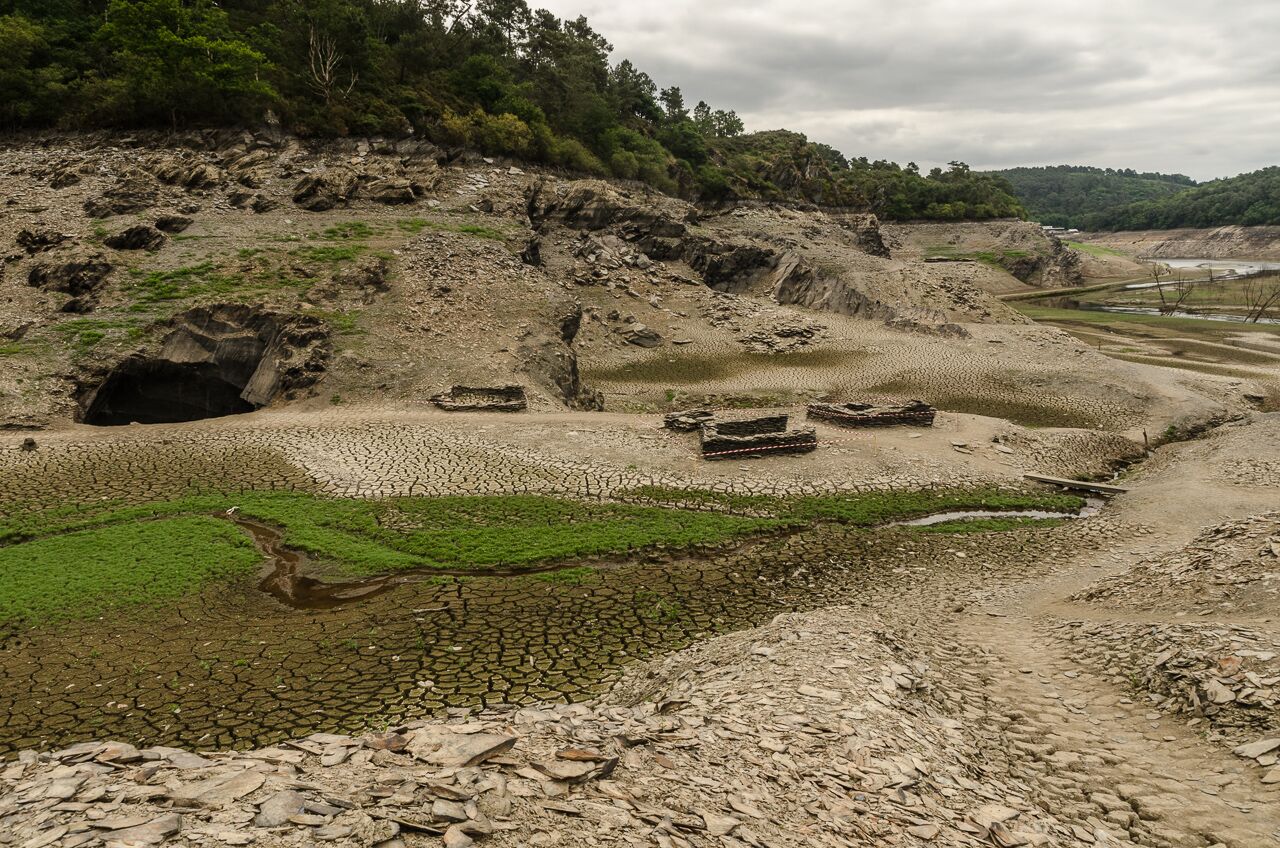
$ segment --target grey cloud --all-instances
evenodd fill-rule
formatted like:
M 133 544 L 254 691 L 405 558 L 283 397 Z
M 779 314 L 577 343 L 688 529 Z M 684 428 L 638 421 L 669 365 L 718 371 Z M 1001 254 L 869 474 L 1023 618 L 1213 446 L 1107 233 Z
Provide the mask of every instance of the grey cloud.
M 595 0 L 535 0 L 562 17 L 583 14 L 615 45 L 615 59 L 629 58 L 662 85 L 680 84 L 687 98 L 738 110 L 751 129 L 790 127 L 853 155 L 939 165 L 959 157 L 978 168 L 1067 162 L 1186 172 L 1200 179 L 1227 175 L 1276 163 L 1280 94 L 1280 56 L 1272 45 L 1280 26 L 1280 5 L 1271 0 L 1242 0 L 1210 5 L 1197 0 L 1078 0 L 1071 4 L 1030 3 L 1024 0 L 813 0 L 800 5 L 791 0 L 650 0 L 642 3 Z

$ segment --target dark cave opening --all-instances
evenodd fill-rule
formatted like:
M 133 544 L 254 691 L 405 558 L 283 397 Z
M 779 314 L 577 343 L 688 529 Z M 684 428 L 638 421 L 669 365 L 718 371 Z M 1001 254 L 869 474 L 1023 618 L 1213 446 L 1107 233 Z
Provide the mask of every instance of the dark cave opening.
M 84 414 L 84 423 L 99 426 L 118 426 L 132 423 L 151 424 L 184 422 L 250 412 L 258 408 L 241 397 L 245 387 L 229 381 L 226 370 L 213 363 L 183 363 L 160 359 L 135 359 L 121 363 L 98 388 Z

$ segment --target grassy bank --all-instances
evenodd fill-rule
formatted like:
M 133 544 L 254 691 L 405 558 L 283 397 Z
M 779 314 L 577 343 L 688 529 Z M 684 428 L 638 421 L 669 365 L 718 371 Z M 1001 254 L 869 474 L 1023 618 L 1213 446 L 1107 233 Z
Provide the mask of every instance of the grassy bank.
M 867 527 L 954 509 L 1077 509 L 1083 501 L 1071 495 L 997 492 L 913 492 L 783 498 L 646 487 L 627 492 L 626 502 L 599 502 L 529 495 L 355 500 L 282 492 L 208 494 L 139 505 L 105 504 L 22 511 L 0 521 L 0 624 L 33 625 L 101 615 L 117 609 L 166 602 L 215 582 L 254 574 L 263 560 L 243 531 L 217 515 L 235 507 L 239 515 L 282 528 L 284 545 L 306 552 L 319 575 L 358 577 L 410 569 L 518 567 L 542 564 L 721 544 L 763 533 L 827 522 Z

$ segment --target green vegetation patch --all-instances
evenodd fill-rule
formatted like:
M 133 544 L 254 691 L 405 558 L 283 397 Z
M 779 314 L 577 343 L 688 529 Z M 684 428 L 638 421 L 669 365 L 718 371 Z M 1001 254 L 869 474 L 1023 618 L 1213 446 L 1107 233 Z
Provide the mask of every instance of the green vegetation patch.
M 206 261 L 198 265 L 169 270 L 142 271 L 137 269 L 131 272 L 133 280 L 129 288 L 135 299 L 133 311 L 144 311 L 158 305 L 191 298 L 213 295 L 221 297 L 239 294 L 265 293 L 283 288 L 305 289 L 311 285 L 309 280 L 295 278 L 279 269 L 261 266 L 244 270 L 227 270 L 214 262 Z
M 357 221 L 343 223 L 326 228 L 320 235 L 324 238 L 330 240 L 357 239 L 366 239 L 371 238 L 379 232 L 367 223 Z
M 1096 244 L 1080 242 L 1068 241 L 1066 243 L 1068 247 L 1084 253 L 1098 257 L 1107 257 L 1112 256 L 1126 258 L 1126 254 L 1119 250 Z
M 1002 492 L 997 490 L 900 492 L 798 497 L 772 497 L 641 486 L 624 494 L 650 503 L 603 502 L 530 495 L 344 499 L 286 492 L 193 495 L 169 501 L 132 505 L 113 503 L 16 511 L 0 522 L 0 624 L 34 624 L 99 615 L 109 610 L 174 599 L 214 581 L 250 574 L 261 559 L 246 533 L 221 515 L 234 506 L 240 516 L 281 528 L 284 545 L 307 553 L 318 575 L 357 577 L 414 569 L 515 569 L 651 550 L 683 550 L 719 545 L 760 534 L 829 522 L 866 527 L 958 509 L 1041 509 L 1071 511 L 1082 507 L 1083 499 L 1066 494 Z M 580 564 L 545 579 L 576 585 L 592 578 Z
M 131 342 L 136 341 L 144 335 L 145 331 L 137 319 L 74 319 L 54 325 L 52 328 L 77 355 L 85 355 L 91 351 L 102 341 L 110 336 Z
M 54 536 L 0 549 L 0 625 L 19 623 L 31 625 L 94 617 L 132 606 L 159 603 L 197 590 L 211 581 L 252 572 L 262 559 L 246 535 L 230 523 L 203 516 L 182 516 L 161 521 L 128 523 Z

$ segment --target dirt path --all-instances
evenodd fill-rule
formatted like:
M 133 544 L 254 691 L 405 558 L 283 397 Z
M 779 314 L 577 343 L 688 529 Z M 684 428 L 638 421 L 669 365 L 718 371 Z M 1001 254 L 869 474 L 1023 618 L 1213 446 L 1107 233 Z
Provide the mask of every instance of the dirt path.
M 1124 571 L 1139 557 L 1184 545 L 1199 527 L 1169 527 L 1165 521 L 1162 534 L 1145 535 L 1142 545 L 1122 537 L 1111 548 L 1069 560 L 1044 577 L 996 591 L 990 601 L 942 627 L 939 643 L 961 685 L 985 698 L 988 747 L 1011 774 L 1036 786 L 1039 805 L 1073 827 L 1074 834 L 1084 842 L 1201 848 L 1218 845 L 1249 848 L 1280 844 L 1280 786 L 1262 784 L 1260 770 L 1180 721 L 1157 711 L 1126 686 L 1085 663 L 1071 645 L 1053 631 L 1064 620 L 1135 622 L 1156 625 L 1188 624 L 1177 614 L 1104 609 L 1068 601 L 1070 595 L 1103 577 Z M 1269 618 L 1247 622 L 1276 632 Z M 1245 623 L 1214 616 L 1212 624 Z M 1151 510 L 1139 509 L 1140 517 L 1159 520 Z

